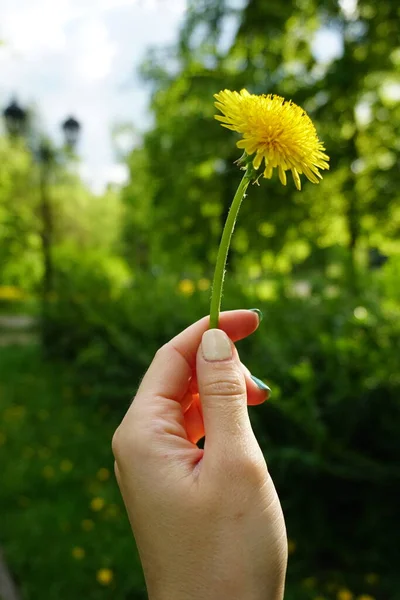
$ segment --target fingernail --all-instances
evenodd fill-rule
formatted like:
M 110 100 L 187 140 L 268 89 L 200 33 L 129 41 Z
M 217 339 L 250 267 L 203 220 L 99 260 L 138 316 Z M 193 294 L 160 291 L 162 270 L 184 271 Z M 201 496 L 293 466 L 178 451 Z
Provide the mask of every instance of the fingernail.
M 271 390 L 268 385 L 266 385 L 263 381 L 256 377 L 252 375 L 251 374 L 251 378 L 255 383 L 258 387 L 260 389 L 264 391 L 268 391 L 270 395 L 271 391 Z
M 219 361 L 228 359 L 232 357 L 232 349 L 231 342 L 227 335 L 221 329 L 209 329 L 203 335 L 201 345 L 204 358 L 208 361 Z
M 259 321 L 260 323 L 263 319 L 263 314 L 261 310 L 257 308 L 252 308 L 247 310 L 251 310 L 249 311 L 256 313 L 258 315 Z

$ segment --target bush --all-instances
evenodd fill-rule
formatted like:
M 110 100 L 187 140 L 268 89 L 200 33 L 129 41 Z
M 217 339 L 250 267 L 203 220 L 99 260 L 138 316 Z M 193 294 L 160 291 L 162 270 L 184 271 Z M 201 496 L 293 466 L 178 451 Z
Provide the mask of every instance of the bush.
M 287 522 L 290 552 L 287 592 L 288 600 L 307 600 L 318 596 L 348 600 L 355 595 L 394 600 L 400 596 L 400 579 L 397 568 L 400 558 L 395 524 L 398 510 L 400 449 L 397 441 L 400 421 L 399 372 L 400 323 L 397 303 L 381 295 L 388 287 L 384 271 L 363 283 L 364 297 L 355 299 L 330 281 L 315 280 L 307 290 L 288 281 L 245 284 L 232 276 L 228 279 L 223 308 L 259 306 L 264 311 L 264 320 L 254 335 L 238 344 L 240 354 L 253 373 L 268 382 L 272 389 L 272 401 L 251 410 L 253 424 L 281 498 Z M 104 587 L 88 590 L 98 568 L 112 569 L 114 576 L 113 598 L 139 598 L 144 589 L 138 564 L 132 573 L 130 532 L 114 482 L 99 482 L 95 475 L 101 467 L 111 470 L 108 440 L 157 348 L 185 327 L 208 312 L 209 290 L 208 281 L 167 277 L 163 275 L 137 275 L 117 286 L 107 275 L 104 265 L 86 272 L 82 266 L 59 275 L 57 293 L 50 316 L 53 356 L 72 361 L 73 375 L 69 372 L 68 394 L 77 399 L 72 404 L 60 399 L 60 391 L 48 396 L 36 391 L 34 412 L 15 435 L 14 450 L 26 447 L 25 435 L 34 442 L 49 438 L 54 426 L 65 443 L 46 464 L 54 470 L 54 479 L 47 481 L 43 471 L 22 460 L 16 474 L 7 474 L 7 496 L 2 499 L 5 509 L 14 497 L 25 498 L 45 480 L 21 527 L 14 525 L 20 516 L 18 505 L 13 510 L 14 520 L 6 530 L 7 548 L 14 566 L 28 582 L 29 592 L 40 587 L 35 573 L 27 567 L 28 548 L 21 550 L 22 528 L 36 522 L 29 544 L 40 544 L 39 537 L 62 548 L 50 576 L 56 590 L 64 590 L 65 574 L 56 565 L 60 562 L 74 569 L 71 585 L 79 597 L 108 597 Z M 77 524 L 91 517 L 90 501 L 98 496 L 122 512 L 116 521 L 101 509 L 96 516 L 96 538 L 89 543 Z M 67 555 L 74 547 L 85 549 L 84 571 L 75 568 L 78 559 Z M 60 471 L 64 458 L 76 465 L 69 475 Z M 50 428 L 50 421 L 39 422 L 42 408 L 55 415 Z M 39 573 L 49 558 L 40 553 Z M 65 520 L 70 524 L 71 531 L 61 530 Z M 59 521 L 57 533 L 48 525 Z M 75 432 L 84 419 L 84 431 Z M 57 597 L 54 590 L 46 598 Z

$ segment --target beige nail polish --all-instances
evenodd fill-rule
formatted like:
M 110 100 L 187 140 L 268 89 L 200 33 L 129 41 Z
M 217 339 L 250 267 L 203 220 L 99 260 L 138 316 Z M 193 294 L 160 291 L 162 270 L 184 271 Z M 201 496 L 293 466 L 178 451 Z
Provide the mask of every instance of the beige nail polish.
M 231 342 L 227 335 L 221 329 L 210 329 L 203 334 L 201 345 L 204 358 L 208 361 L 219 361 L 228 359 L 232 357 L 232 349 Z

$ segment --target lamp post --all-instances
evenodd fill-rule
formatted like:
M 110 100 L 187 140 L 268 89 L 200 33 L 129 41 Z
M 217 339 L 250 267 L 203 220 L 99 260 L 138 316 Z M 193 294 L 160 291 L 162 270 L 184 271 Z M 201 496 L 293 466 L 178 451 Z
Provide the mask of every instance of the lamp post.
M 6 107 L 3 113 L 6 128 L 10 136 L 15 137 L 24 135 L 26 131 L 27 121 L 27 112 L 22 108 L 17 103 L 16 99 L 12 99 L 10 105 Z
M 44 349 L 49 348 L 49 337 L 48 320 L 50 295 L 53 290 L 54 276 L 54 267 L 52 254 L 53 242 L 53 219 L 51 198 L 49 192 L 49 182 L 53 167 L 57 159 L 57 153 L 48 141 L 42 139 L 36 147 L 31 147 L 31 151 L 39 166 L 39 190 L 40 202 L 39 206 L 41 219 L 41 229 L 40 233 L 42 249 L 43 268 L 42 291 L 42 332 Z M 4 118 L 7 130 L 10 136 L 23 136 L 27 134 L 27 112 L 18 105 L 14 98 L 9 106 L 3 111 Z M 61 124 L 64 135 L 64 145 L 73 151 L 77 143 L 81 128 L 79 123 L 74 117 L 70 117 Z
M 69 116 L 62 124 L 62 129 L 64 133 L 65 145 L 69 148 L 73 150 L 75 147 L 79 138 L 81 127 L 80 123 L 72 116 Z
M 49 330 L 48 325 L 49 305 L 50 295 L 53 289 L 53 283 L 54 273 L 52 252 L 53 242 L 53 218 L 51 202 L 49 191 L 49 180 L 54 160 L 54 153 L 49 143 L 43 140 L 41 140 L 37 153 L 37 158 L 39 165 L 39 186 L 41 226 L 41 239 L 43 263 L 42 296 L 42 328 L 43 344 L 45 348 L 49 348 Z

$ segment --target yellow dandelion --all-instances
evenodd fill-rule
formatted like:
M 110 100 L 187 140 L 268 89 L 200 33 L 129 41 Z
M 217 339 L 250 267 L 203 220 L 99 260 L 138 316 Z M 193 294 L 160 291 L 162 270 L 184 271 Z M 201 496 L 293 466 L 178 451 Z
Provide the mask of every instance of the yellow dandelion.
M 209 279 L 205 278 L 201 278 L 198 282 L 198 289 L 201 291 L 206 291 L 210 289 L 211 283 Z
M 16 406 L 11 406 L 4 411 L 4 420 L 7 421 L 19 420 L 24 418 L 25 417 L 26 411 L 25 407 L 18 405 L 14 405 Z
M 85 551 L 83 548 L 79 547 L 74 547 L 71 553 L 74 559 L 75 558 L 77 560 L 82 560 L 85 556 Z
M 365 577 L 365 581 L 370 585 L 374 585 L 378 583 L 379 579 L 379 575 L 375 573 L 368 573 Z
M 184 279 L 179 282 L 178 287 L 178 291 L 183 295 L 190 296 L 194 293 L 195 289 L 195 286 L 192 280 L 188 279 Z
M 96 576 L 97 581 L 102 585 L 108 586 L 113 580 L 114 575 L 112 570 L 107 568 L 103 568 L 99 570 L 98 569 Z
M 85 519 L 81 521 L 81 526 L 84 531 L 88 532 L 94 529 L 94 522 L 90 519 Z
M 244 149 L 246 155 L 251 158 L 254 169 L 258 170 L 264 160 L 264 177 L 270 179 L 277 167 L 281 184 L 286 185 L 286 171 L 291 170 L 297 190 L 301 189 L 300 175 L 303 174 L 312 182 L 317 184 L 322 177 L 318 169 L 329 169 L 328 161 L 329 157 L 324 153 L 325 149 L 323 144 L 318 138 L 314 125 L 304 110 L 292 102 L 276 95 L 253 95 L 243 88 L 240 93 L 227 90 L 222 91 L 214 96 L 217 101 L 215 105 L 223 114 L 214 116 L 225 127 L 242 134 L 243 138 L 236 144 L 239 148 Z
M 117 517 L 118 516 L 120 511 L 118 506 L 114 504 L 111 504 L 107 509 L 106 514 L 108 517 L 113 518 Z
M 98 512 L 102 510 L 105 504 L 105 502 L 103 498 L 99 497 L 96 497 L 92 499 L 90 503 L 90 506 L 93 511 Z
M 55 473 L 54 467 L 47 465 L 43 468 L 42 473 L 43 477 L 47 479 L 51 479 L 54 477 Z
M 13 286 L 0 286 L 0 299 L 3 300 L 20 300 L 24 299 L 25 296 L 23 291 Z
M 351 591 L 346 588 L 340 588 L 337 593 L 337 600 L 351 600 L 353 599 L 353 595 Z
M 110 475 L 110 471 L 106 468 L 100 468 L 97 473 L 97 479 L 100 481 L 105 481 L 109 479 Z
M 70 472 L 73 468 L 73 464 L 69 459 L 65 459 L 61 461 L 60 465 L 60 469 L 61 471 L 66 473 Z
M 305 579 L 302 582 L 303 587 L 310 589 L 314 588 L 316 586 L 317 580 L 315 577 L 309 577 Z

